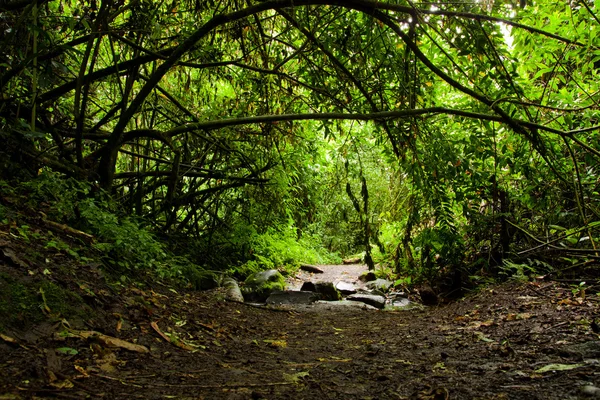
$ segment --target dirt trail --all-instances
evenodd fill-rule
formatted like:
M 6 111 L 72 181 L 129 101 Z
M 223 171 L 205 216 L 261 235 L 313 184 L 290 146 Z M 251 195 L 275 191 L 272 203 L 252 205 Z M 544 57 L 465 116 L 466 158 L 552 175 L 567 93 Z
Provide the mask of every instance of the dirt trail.
M 110 305 L 104 320 L 88 321 L 95 330 L 148 348 L 151 352 L 142 354 L 108 346 L 95 338 L 64 337 L 65 327 L 59 323 L 45 327 L 45 332 L 28 341 L 18 332 L 3 332 L 19 341 L 20 345 L 0 339 L 0 399 L 38 398 L 161 399 L 399 399 L 577 399 L 591 385 L 600 384 L 600 370 L 596 359 L 600 356 L 600 344 L 590 325 L 597 310 L 598 298 L 579 299 L 567 288 L 551 283 L 538 284 L 507 285 L 487 290 L 451 305 L 418 311 L 392 312 L 356 310 L 314 311 L 264 310 L 244 304 L 224 302 L 222 291 L 176 293 L 160 286 L 124 289 L 119 295 L 126 306 Z M 589 348 L 571 348 L 576 343 L 588 343 Z
M 312 273 L 301 270 L 293 277 L 287 280 L 288 284 L 288 289 L 293 290 L 300 290 L 303 283 L 307 281 L 318 282 L 331 282 L 335 285 L 340 281 L 355 283 L 356 288 L 365 286 L 357 279 L 361 274 L 368 271 L 368 266 L 361 264 L 348 264 L 344 265 L 320 265 L 318 266 L 324 273 Z

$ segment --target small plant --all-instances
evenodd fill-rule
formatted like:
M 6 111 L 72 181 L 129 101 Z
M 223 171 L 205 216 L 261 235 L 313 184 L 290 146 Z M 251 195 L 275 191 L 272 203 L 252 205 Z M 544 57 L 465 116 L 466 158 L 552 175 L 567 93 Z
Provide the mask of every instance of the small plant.
M 395 287 L 410 286 L 413 282 L 411 275 L 406 277 L 397 279 L 394 283 L 394 285 Z
M 519 281 L 529 281 L 530 275 L 533 275 L 537 272 L 534 268 L 526 264 L 518 263 L 514 263 L 509 260 L 505 259 L 500 269 L 499 274 L 512 279 Z
M 571 288 L 571 292 L 574 297 L 576 297 L 585 298 L 586 292 L 586 282 L 582 281 L 577 285 L 572 285 Z
M 79 259 L 80 257 L 81 256 L 66 243 L 59 239 L 55 238 L 47 242 L 45 248 L 48 249 L 54 249 L 60 252 L 63 252 L 75 258 Z

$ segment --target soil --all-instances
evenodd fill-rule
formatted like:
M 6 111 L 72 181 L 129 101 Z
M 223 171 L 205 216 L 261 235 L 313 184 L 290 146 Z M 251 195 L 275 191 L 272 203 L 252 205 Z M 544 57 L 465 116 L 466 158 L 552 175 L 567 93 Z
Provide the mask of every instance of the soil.
M 21 282 L 8 288 L 21 297 L 11 314 L 1 314 L 7 292 L 0 293 L 0 327 L 0 399 L 58 398 L 149 399 L 441 399 L 575 399 L 600 392 L 600 342 L 595 318 L 600 298 L 589 289 L 587 293 L 567 284 L 540 280 L 526 283 L 510 283 L 482 289 L 450 304 L 406 311 L 378 311 L 339 307 L 267 308 L 224 300 L 224 290 L 199 291 L 175 289 L 154 280 L 140 278 L 141 283 L 110 283 L 103 269 L 92 262 L 85 263 L 68 255 L 4 235 L 0 245 L 0 283 Z M 45 292 L 16 290 L 29 281 Z M 343 266 L 338 269 L 355 268 L 356 277 L 365 266 Z M 303 278 L 322 279 L 309 274 Z

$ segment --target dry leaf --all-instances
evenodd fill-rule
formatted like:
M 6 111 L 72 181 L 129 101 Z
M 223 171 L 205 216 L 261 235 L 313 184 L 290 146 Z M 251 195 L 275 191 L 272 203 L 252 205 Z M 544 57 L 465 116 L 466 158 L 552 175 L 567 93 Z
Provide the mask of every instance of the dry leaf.
M 18 344 L 17 340 L 9 336 L 5 335 L 1 333 L 0 334 L 0 339 L 1 339 L 6 342 L 12 344 Z
M 84 339 L 93 338 L 99 341 L 103 345 L 107 347 L 113 347 L 122 348 L 131 351 L 141 353 L 148 353 L 149 349 L 143 345 L 139 345 L 128 342 L 124 340 L 105 335 L 95 331 L 80 331 L 78 332 L 71 332 L 75 335 L 80 337 Z
M 193 347 L 185 343 L 181 340 L 177 338 L 172 336 L 168 336 L 163 332 L 161 331 L 156 322 L 151 322 L 151 326 L 163 339 L 172 344 L 176 346 L 185 350 L 191 351 L 195 350 Z

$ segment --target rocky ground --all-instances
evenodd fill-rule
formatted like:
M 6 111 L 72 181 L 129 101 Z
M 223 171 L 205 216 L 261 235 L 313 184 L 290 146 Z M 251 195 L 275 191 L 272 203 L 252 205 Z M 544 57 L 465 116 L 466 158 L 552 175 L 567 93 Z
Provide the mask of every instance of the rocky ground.
M 0 336 L 0 399 L 52 398 L 159 399 L 539 399 L 573 399 L 600 396 L 600 345 L 594 320 L 600 299 L 596 294 L 552 282 L 513 283 L 481 290 L 451 304 L 407 311 L 385 311 L 346 307 L 266 308 L 226 301 L 222 288 L 206 292 L 180 291 L 155 283 L 132 286 L 107 286 L 101 278 L 102 273 L 91 264 L 56 282 L 80 294 L 84 287 L 89 311 L 67 319 L 49 307 L 49 301 L 39 300 L 49 318 L 29 325 L 28 330 L 5 329 Z M 5 243 L 0 273 L 11 275 L 39 273 L 30 266 L 17 264 L 19 259 Z

